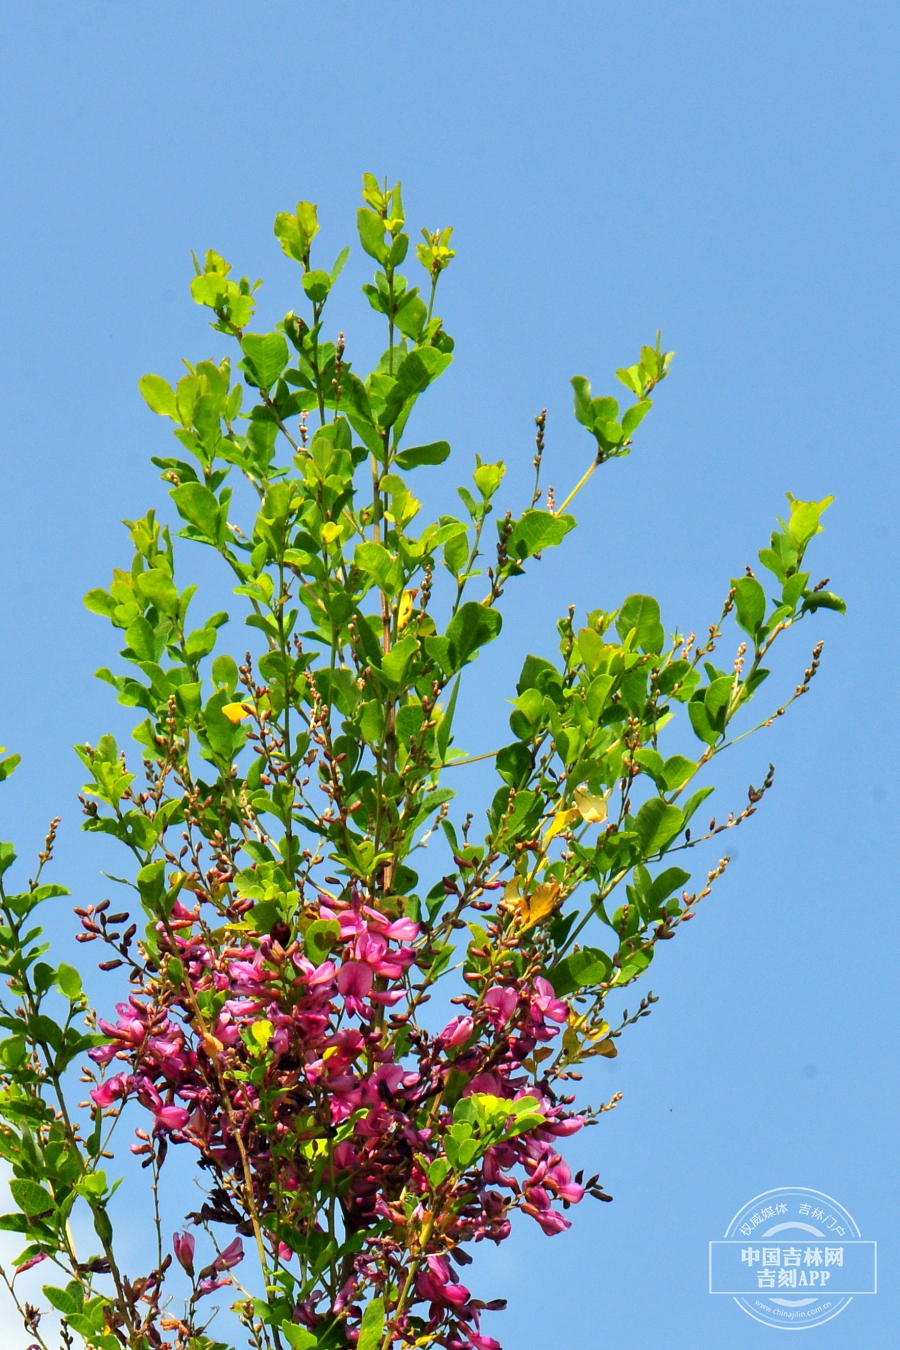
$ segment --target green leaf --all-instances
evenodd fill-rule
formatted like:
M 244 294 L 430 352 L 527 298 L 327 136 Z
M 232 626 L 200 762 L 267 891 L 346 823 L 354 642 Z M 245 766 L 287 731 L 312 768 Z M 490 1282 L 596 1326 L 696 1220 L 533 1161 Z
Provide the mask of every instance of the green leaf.
M 149 914 L 158 918 L 158 911 L 166 890 L 165 881 L 165 860 L 161 859 L 142 868 L 137 873 L 136 880 L 142 903 Z
M 630 953 L 623 961 L 615 980 L 617 986 L 623 985 L 643 973 L 653 958 L 654 950 L 651 946 L 650 951 L 638 950 Z
M 467 531 L 450 536 L 444 544 L 443 553 L 444 562 L 451 574 L 458 577 L 463 571 L 468 560 L 470 551 Z
M 484 501 L 489 501 L 496 492 L 505 473 L 505 467 L 502 462 L 479 464 L 473 474 L 473 481 L 481 494 Z
M 705 692 L 704 702 L 712 724 L 717 726 L 721 729 L 724 725 L 724 712 L 732 696 L 734 688 L 734 677 L 730 675 L 723 675 L 713 681 Z
M 175 392 L 165 379 L 152 373 L 144 375 L 139 382 L 139 388 L 146 402 L 152 411 L 160 415 L 165 415 L 175 420 L 179 420 L 177 410 Z
M 219 306 L 233 285 L 224 276 L 214 273 L 207 273 L 194 277 L 190 286 L 192 297 L 196 303 L 214 308 Z
M 546 681 L 554 679 L 557 686 L 561 686 L 561 676 L 553 663 L 539 656 L 528 655 L 525 659 L 516 687 L 517 694 L 522 695 L 527 689 L 536 689 L 543 693 L 546 687 Z
M 28 1029 L 33 1038 L 57 1051 L 61 1048 L 63 1039 L 63 1030 L 52 1018 L 44 1014 L 40 1013 L 31 1017 L 28 1021 Z
M 241 725 L 232 723 L 222 712 L 222 707 L 231 701 L 231 696 L 227 689 L 221 688 L 207 702 L 203 710 L 206 739 L 212 752 L 221 759 L 229 763 L 242 747 L 246 739 L 246 731 Z
M 288 362 L 288 344 L 283 334 L 276 332 L 263 335 L 248 333 L 244 335 L 241 341 L 242 350 L 250 362 L 262 388 L 269 390 L 274 386 Z
M 380 589 L 392 596 L 399 588 L 402 578 L 397 561 L 382 544 L 370 540 L 357 546 L 354 553 L 354 563 L 362 571 L 373 577 Z
M 547 974 L 557 996 L 562 997 L 584 987 L 593 986 L 607 980 L 613 968 L 611 959 L 599 949 L 591 948 L 584 948 L 570 954 L 551 970 Z
M 512 787 L 518 788 L 527 776 L 532 766 L 532 757 L 527 745 L 521 740 L 502 748 L 497 753 L 495 760 L 496 769 L 500 776 Z
M 714 787 L 710 785 L 701 788 L 694 792 L 682 808 L 683 812 L 683 819 L 685 826 L 705 799 L 713 793 Z
M 105 591 L 99 588 L 94 588 L 85 595 L 83 602 L 86 608 L 90 611 L 112 619 L 118 607 L 117 601 Z
M 768 570 L 772 572 L 783 585 L 786 580 L 786 572 L 784 564 L 781 558 L 774 550 L 770 549 L 764 549 L 759 551 L 758 556 L 760 561 Z
M 545 548 L 559 545 L 564 537 L 576 524 L 574 517 L 567 515 L 558 516 L 545 511 L 530 510 L 525 512 L 515 525 L 508 541 L 508 550 L 511 557 L 521 560 L 542 552 Z
M 340 924 L 335 920 L 325 920 L 319 919 L 312 922 L 304 936 L 304 946 L 307 957 L 318 966 L 327 959 L 328 955 L 340 939 Z
M 331 287 L 331 279 L 328 273 L 320 270 L 312 270 L 304 274 L 302 281 L 303 289 L 310 300 L 315 304 L 321 304 L 327 297 Z
M 314 1350 L 318 1345 L 318 1341 L 315 1335 L 306 1328 L 295 1323 L 284 1320 L 281 1324 L 282 1336 L 293 1350 Z
M 611 396 L 605 396 L 591 399 L 591 410 L 595 429 L 613 424 L 615 425 L 618 414 L 618 401 Z
M 214 542 L 218 542 L 219 532 L 219 504 L 214 494 L 202 484 L 190 482 L 173 489 L 170 494 L 180 515 L 190 524 L 196 526 L 200 531 Z
M 652 402 L 647 399 L 642 401 L 628 409 L 622 417 L 621 425 L 625 436 L 630 437 L 652 406 Z
M 162 642 L 157 636 L 148 620 L 143 617 L 138 617 L 128 627 L 125 634 L 127 646 L 139 661 L 151 663 L 155 662 L 162 649 Z
M 642 392 L 642 385 L 639 373 L 639 366 L 635 366 L 630 368 L 621 368 L 616 371 L 617 378 L 632 392 L 640 396 Z
M 411 636 L 400 640 L 392 648 L 382 659 L 381 671 L 386 681 L 395 686 L 402 686 L 405 678 L 407 668 L 418 647 L 417 639 Z
M 451 446 L 445 441 L 441 441 L 422 446 L 412 447 L 399 453 L 393 462 L 404 471 L 424 465 L 437 465 L 444 462 L 449 456 L 451 452 Z
M 740 627 L 752 637 L 756 635 L 765 618 L 766 604 L 765 594 L 761 585 L 755 578 L 747 576 L 732 581 L 737 621 Z
M 229 693 L 233 693 L 237 686 L 239 675 L 237 664 L 230 655 L 222 654 L 213 661 L 211 671 L 213 680 L 216 685 L 226 688 Z
M 828 496 L 820 502 L 805 502 L 798 500 L 787 494 L 790 504 L 790 517 L 786 532 L 801 554 L 809 542 L 817 533 L 821 532 L 820 517 L 835 498 Z
M 104 1244 L 110 1244 L 113 1239 L 113 1231 L 112 1224 L 106 1209 L 97 1207 L 92 1212 L 94 1228 L 97 1235 Z
M 645 652 L 660 652 L 666 637 L 660 621 L 660 611 L 658 603 L 653 597 L 642 595 L 632 595 L 623 603 L 616 620 L 616 629 L 623 642 L 630 630 L 635 629 L 635 645 Z
M 385 230 L 382 218 L 373 212 L 365 208 L 360 208 L 357 212 L 357 223 L 360 242 L 365 252 L 383 266 L 387 263 L 389 256 L 389 250 L 384 241 Z
M 649 747 L 644 747 L 636 751 L 634 755 L 635 762 L 652 778 L 658 787 L 662 788 L 666 787 L 664 772 L 664 762 L 660 753 Z
M 7 1232 L 14 1232 L 24 1234 L 32 1231 L 32 1227 L 24 1214 L 18 1213 L 12 1213 L 0 1216 L 0 1231 Z
M 574 391 L 574 406 L 575 416 L 578 422 L 590 430 L 593 428 L 593 418 L 591 406 L 591 386 L 588 380 L 582 376 L 573 376 L 570 382 Z
M 384 736 L 385 724 L 384 708 L 381 700 L 372 700 L 363 704 L 358 716 L 357 724 L 361 734 L 366 743 L 373 747 L 379 746 Z
M 663 773 L 666 789 L 673 792 L 683 787 L 690 779 L 696 770 L 698 764 L 681 755 L 673 755 L 666 760 L 663 769 Z
M 384 1307 L 382 1298 L 377 1298 L 372 1300 L 364 1312 L 360 1327 L 356 1350 L 379 1350 L 384 1332 Z
M 0 781 L 6 780 L 15 770 L 18 765 L 21 761 L 21 756 L 17 754 L 13 754 L 0 761 Z
M 338 256 L 329 274 L 329 277 L 332 287 L 338 278 L 351 252 L 350 246 L 345 246 Z
M 55 1202 L 50 1194 L 44 1187 L 33 1181 L 25 1179 L 13 1179 L 9 1184 L 10 1191 L 15 1202 L 28 1217 L 32 1217 L 50 1212 L 54 1212 L 56 1208 Z
M 668 804 L 659 796 L 648 799 L 638 811 L 634 827 L 640 838 L 642 851 L 648 857 L 663 849 L 680 831 L 683 825 L 683 816 L 681 810 L 673 804 Z
M 153 568 L 137 576 L 136 585 L 142 597 L 147 600 L 165 615 L 176 618 L 179 610 L 179 594 L 167 572 L 159 568 Z
M 687 704 L 690 722 L 697 737 L 707 745 L 713 745 L 720 735 L 720 731 L 712 722 L 702 697 L 693 699 Z
M 395 423 L 408 403 L 426 389 L 431 382 L 439 376 L 452 360 L 452 354 L 442 353 L 432 347 L 423 347 L 408 354 L 402 361 L 397 369 L 395 383 L 388 394 L 379 418 L 381 427 L 386 429 Z
M 844 600 L 833 592 L 827 591 L 811 592 L 804 600 L 802 608 L 806 612 L 814 612 L 818 609 L 823 608 L 845 614 L 847 606 Z
M 297 214 L 277 213 L 274 224 L 274 233 L 279 239 L 286 255 L 302 263 L 319 228 L 316 216 L 316 209 L 311 203 L 301 202 L 297 204 Z
M 415 289 L 405 294 L 395 313 L 394 321 L 397 328 L 407 337 L 415 341 L 419 340 L 427 320 L 427 307 Z
M 75 1315 L 82 1313 L 84 1298 L 84 1292 L 80 1284 L 76 1281 L 71 1281 L 64 1290 L 50 1286 L 43 1286 L 43 1292 L 53 1307 L 66 1316 Z
M 70 1000 L 78 999 L 82 991 L 82 982 L 79 972 L 73 967 L 62 962 L 56 971 L 56 982 L 63 995 Z
M 665 870 L 654 879 L 645 897 L 651 916 L 655 917 L 661 905 L 675 890 L 683 887 L 690 879 L 690 874 L 678 867 L 673 867 Z
M 502 619 L 497 611 L 478 602 L 468 602 L 459 609 L 447 628 L 446 636 L 451 645 L 451 654 L 454 664 L 454 669 L 459 669 L 468 661 L 477 649 L 495 639 L 501 631 Z

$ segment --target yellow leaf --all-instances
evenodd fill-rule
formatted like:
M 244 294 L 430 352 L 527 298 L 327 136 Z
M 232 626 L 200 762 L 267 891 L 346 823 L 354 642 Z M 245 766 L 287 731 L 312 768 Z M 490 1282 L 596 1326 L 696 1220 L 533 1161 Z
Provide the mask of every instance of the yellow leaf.
M 329 521 L 323 525 L 321 533 L 322 540 L 327 544 L 330 544 L 341 535 L 341 527 L 337 522 Z
M 618 1052 L 616 1047 L 614 1041 L 610 1039 L 606 1039 L 601 1042 L 595 1047 L 598 1053 L 605 1057 L 612 1058 L 617 1056 Z
M 568 827 L 575 820 L 582 814 L 577 806 L 557 812 L 554 817 L 544 836 L 545 846 L 557 834 Z
M 413 610 L 413 603 L 416 592 L 410 591 L 405 591 L 401 599 L 398 611 L 398 629 L 401 630 L 406 626 L 412 616 Z
M 609 798 L 611 792 L 605 795 L 592 794 L 582 788 L 577 788 L 574 794 L 575 806 L 578 812 L 586 823 L 601 823 L 607 819 Z
M 268 1044 L 273 1034 L 274 1030 L 273 1024 L 267 1019 L 261 1019 L 251 1024 L 251 1033 L 254 1039 L 260 1047 L 264 1049 Z
M 251 712 L 251 708 L 246 704 L 237 702 L 224 705 L 221 710 L 224 716 L 231 722 L 235 724 L 250 716 Z
M 563 1035 L 562 1045 L 564 1053 L 571 1057 L 578 1053 L 581 1044 L 580 1039 L 577 1033 L 572 1027 L 568 1027 Z
M 545 918 L 555 909 L 559 898 L 559 884 L 555 881 L 542 883 L 537 886 L 532 894 L 526 897 L 521 894 L 520 878 L 515 878 L 506 884 L 504 891 L 504 900 L 519 916 L 522 921 L 522 930 L 526 931 Z
M 525 930 L 532 927 L 550 914 L 556 906 L 559 894 L 559 886 L 556 881 L 539 884 L 527 901 L 527 920 L 523 926 Z

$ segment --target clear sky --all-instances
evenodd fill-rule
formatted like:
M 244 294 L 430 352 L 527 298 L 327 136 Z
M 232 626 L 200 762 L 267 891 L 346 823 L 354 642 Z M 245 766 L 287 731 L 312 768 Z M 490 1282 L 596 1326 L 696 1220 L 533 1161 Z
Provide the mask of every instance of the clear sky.
M 0 243 L 3 270 L 0 621 L 4 669 L 0 740 L 25 760 L 0 802 L 3 835 L 34 851 L 52 814 L 64 816 L 59 869 L 81 903 L 99 899 L 112 856 L 79 831 L 75 743 L 129 723 L 93 670 L 116 659 L 109 628 L 81 608 L 81 595 L 131 559 L 120 520 L 169 503 L 148 456 L 169 453 L 166 436 L 138 396 L 137 379 L 220 351 L 188 293 L 191 248 L 223 251 L 239 272 L 266 278 L 261 311 L 269 323 L 297 302 L 296 281 L 271 232 L 272 217 L 302 197 L 319 203 L 325 258 L 356 238 L 352 220 L 363 170 L 401 178 L 412 227 L 453 224 L 458 252 L 438 306 L 457 341 L 456 362 L 421 414 L 422 439 L 445 436 L 462 458 L 507 459 L 512 492 L 525 493 L 535 412 L 548 406 L 548 475 L 560 493 L 581 474 L 590 444 L 571 416 L 568 377 L 585 373 L 603 393 L 659 326 L 678 359 L 630 460 L 605 468 L 581 499 L 579 532 L 543 563 L 539 588 L 510 593 L 504 637 L 472 678 L 475 702 L 460 735 L 470 753 L 495 748 L 522 654 L 552 648 L 554 619 L 568 605 L 611 608 L 632 590 L 657 594 L 669 627 L 705 629 L 729 584 L 764 544 L 787 491 L 806 498 L 835 494 L 812 564 L 849 602 L 847 618 L 822 614 L 786 643 L 771 683 L 789 693 L 816 637 L 827 639 L 822 671 L 792 716 L 743 746 L 719 781 L 715 807 L 722 816 L 776 763 L 776 785 L 757 816 L 728 841 L 735 862 L 693 923 L 659 953 L 648 982 L 661 1003 L 583 1085 L 593 1100 L 621 1090 L 623 1103 L 572 1149 L 615 1197 L 613 1205 L 582 1204 L 570 1235 L 547 1240 L 528 1222 L 499 1253 L 485 1253 L 477 1290 L 511 1300 L 491 1328 L 508 1350 L 757 1347 L 776 1335 L 707 1290 L 707 1247 L 748 1199 L 776 1185 L 806 1185 L 836 1197 L 880 1246 L 880 1290 L 816 1331 L 817 1343 L 874 1350 L 896 1345 L 898 1224 L 897 1113 L 897 433 L 898 8 L 885 2 L 703 3 L 374 3 L 46 0 L 41 5 L 0 4 Z M 357 289 L 370 267 L 356 246 L 331 306 L 361 367 L 374 349 L 374 319 Z M 485 780 L 466 769 L 475 802 Z M 174 1226 L 184 1202 L 166 1199 Z M 207 562 L 185 560 L 205 581 Z

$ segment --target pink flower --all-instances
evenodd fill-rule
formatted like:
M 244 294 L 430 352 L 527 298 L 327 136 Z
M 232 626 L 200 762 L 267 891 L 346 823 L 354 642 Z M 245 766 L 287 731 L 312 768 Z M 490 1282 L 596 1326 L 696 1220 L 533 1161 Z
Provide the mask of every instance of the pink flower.
M 562 1000 L 557 998 L 551 984 L 545 977 L 537 976 L 533 982 L 533 987 L 535 994 L 531 1001 L 532 1019 L 540 1022 L 545 1016 L 560 1024 L 567 1022 L 569 1012 L 568 1005 Z
M 308 986 L 312 989 L 318 989 L 330 985 L 335 978 L 336 968 L 332 961 L 325 961 L 311 971 L 308 977 Z
M 584 1119 L 578 1116 L 574 1116 L 562 1120 L 550 1121 L 541 1127 L 541 1132 L 557 1137 L 568 1137 L 579 1131 L 584 1126 Z
M 451 1282 L 449 1265 L 445 1257 L 437 1255 L 427 1257 L 427 1269 L 419 1273 L 416 1280 L 416 1289 L 420 1296 L 427 1299 L 434 1305 L 457 1309 L 462 1309 L 469 1301 L 471 1295 L 465 1286 Z
M 228 1277 L 221 1279 L 215 1279 L 211 1277 L 206 1277 L 199 1282 L 199 1292 L 200 1296 L 205 1296 L 223 1287 L 232 1285 L 233 1281 Z
M 403 943 L 414 941 L 419 935 L 419 925 L 406 916 L 391 923 L 384 932 L 391 940 Z
M 544 1211 L 534 1210 L 533 1216 L 546 1235 L 552 1236 L 571 1228 L 571 1222 L 552 1208 Z M 531 1207 L 526 1205 L 522 1207 L 525 1212 L 532 1213 Z
M 438 1040 L 446 1048 L 457 1047 L 466 1043 L 470 1038 L 474 1029 L 474 1023 L 472 1018 L 467 1016 L 453 1018 L 439 1035 Z
M 500 1077 L 492 1073 L 482 1072 L 472 1079 L 465 1091 L 464 1095 L 484 1094 L 502 1098 L 511 1095 Z
M 547 1171 L 546 1182 L 553 1188 L 560 1198 L 570 1203 L 579 1203 L 584 1195 L 584 1188 L 572 1180 L 570 1170 L 567 1164 L 561 1159 Z
M 344 1285 L 339 1292 L 332 1307 L 332 1311 L 335 1315 L 341 1312 L 353 1301 L 355 1294 L 357 1282 L 357 1276 L 353 1275 Z
M 89 1095 L 96 1104 L 103 1109 L 109 1108 L 117 1098 L 124 1098 L 136 1081 L 125 1073 L 121 1073 L 107 1080 L 97 1088 L 92 1090 Z
M 354 1169 L 359 1166 L 359 1156 L 351 1140 L 343 1140 L 335 1146 L 333 1156 L 335 1168 L 343 1171 Z
M 386 954 L 388 944 L 386 939 L 379 934 L 372 933 L 367 928 L 359 937 L 355 945 L 355 951 L 356 959 L 376 968 Z
M 364 1014 L 362 1001 L 370 992 L 374 979 L 374 973 L 371 967 L 363 962 L 351 961 L 343 963 L 338 972 L 337 979 L 338 989 L 345 999 L 348 1012 L 358 1014 Z
M 173 1105 L 166 1105 L 154 1114 L 154 1132 L 158 1133 L 181 1129 L 185 1127 L 190 1119 L 190 1112 L 184 1108 Z
M 39 1252 L 21 1265 L 16 1271 L 13 1280 L 20 1274 L 34 1267 L 47 1259 L 47 1252 Z
M 397 989 L 380 992 L 372 992 L 369 996 L 369 1002 L 389 1007 L 394 1006 L 406 997 L 406 991 L 403 989 Z
M 241 1238 L 237 1236 L 216 1258 L 213 1264 L 213 1268 L 217 1272 L 232 1268 L 241 1262 L 245 1256 Z
M 518 995 L 514 989 L 501 986 L 494 986 L 487 991 L 484 998 L 484 1006 L 495 1025 L 502 1026 L 509 1020 L 516 1008 L 518 1001 Z
M 180 1234 L 173 1234 L 173 1246 L 176 1259 L 189 1276 L 193 1276 L 194 1271 L 193 1260 L 195 1248 L 195 1239 L 190 1233 L 184 1232 Z

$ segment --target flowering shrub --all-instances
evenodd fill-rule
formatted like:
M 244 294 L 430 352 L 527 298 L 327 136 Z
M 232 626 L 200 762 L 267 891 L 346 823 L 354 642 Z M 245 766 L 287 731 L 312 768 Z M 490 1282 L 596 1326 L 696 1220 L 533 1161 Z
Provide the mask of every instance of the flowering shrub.
M 464 672 L 501 629 L 500 598 L 576 525 L 567 508 L 599 464 L 624 455 L 671 363 L 658 341 L 618 375 L 631 403 L 625 411 L 575 377 L 575 413 L 592 440 L 590 467 L 562 504 L 539 505 L 545 425 L 540 415 L 531 504 L 499 516 L 493 547 L 484 533 L 505 468 L 477 459 L 471 487 L 458 489 L 464 511 L 419 527 L 414 480 L 450 456 L 446 441 L 408 447 L 404 436 L 417 400 L 452 361 L 453 342 L 433 311 L 438 280 L 453 258 L 450 230 L 427 232 L 415 251 L 428 276 L 427 300 L 397 272 L 409 250 L 400 191 L 366 177 L 359 240 L 380 268 L 364 292 L 389 329 L 385 355 L 364 381 L 324 328 L 323 312 L 348 251 L 327 272 L 311 265 L 317 210 L 306 202 L 274 223 L 310 307 L 264 334 L 251 331 L 256 289 L 210 251 L 190 288 L 236 356 L 199 361 L 173 386 L 155 374 L 140 381 L 148 406 L 172 424 L 179 455 L 156 458 L 187 538 L 213 549 L 232 574 L 253 649 L 239 660 L 219 649 L 226 613 L 188 622 L 196 586 L 178 587 L 172 538 L 152 512 L 129 526 L 135 559 L 85 602 L 123 633 L 123 672 L 97 672 L 138 715 L 140 778 L 110 735 L 83 747 L 85 829 L 114 836 L 132 857 L 131 903 L 80 905 L 81 942 L 106 945 L 101 968 L 129 981 L 115 1020 L 94 1016 L 74 967 L 44 963 L 34 910 L 65 890 L 40 881 L 54 844 L 52 827 L 34 880 L 19 895 L 2 890 L 3 1027 L 0 1151 L 12 1169 L 14 1210 L 0 1224 L 26 1241 L 6 1284 L 36 1344 L 46 1346 L 39 1309 L 18 1299 L 16 1274 L 46 1260 L 65 1273 L 43 1293 L 62 1318 L 62 1338 L 106 1350 L 212 1350 L 207 1297 L 223 1289 L 257 1350 L 388 1350 L 396 1345 L 498 1350 L 482 1315 L 504 1305 L 475 1296 L 461 1275 L 479 1241 L 503 1242 L 517 1210 L 556 1236 L 585 1195 L 609 1201 L 596 1177 L 571 1176 L 564 1141 L 614 1105 L 577 1105 L 574 1089 L 586 1060 L 615 1054 L 622 1029 L 650 1012 L 652 993 L 613 1027 L 605 1016 L 608 997 L 637 980 L 722 873 L 724 858 L 693 892 L 679 857 L 752 815 L 772 773 L 738 813 L 692 836 L 692 822 L 712 788 L 698 777 L 734 739 L 732 724 L 761 687 L 774 640 L 818 609 L 844 606 L 802 569 L 827 502 L 796 502 L 760 557 L 774 600 L 748 566 L 703 640 L 664 631 L 657 602 L 645 595 L 559 623 L 559 654 L 527 657 L 514 692 L 510 743 L 493 754 L 498 781 L 483 833 L 449 814 L 460 764 L 451 731 Z M 130 1103 L 141 1113 L 132 1150 L 152 1179 L 148 1213 L 158 1236 L 149 1271 L 126 1276 L 117 1257 L 106 1172 L 110 1137 Z M 194 1153 L 206 1198 L 170 1242 L 162 1232 L 155 1200 L 172 1146 Z M 679 705 L 686 709 L 698 757 L 663 752 L 661 735 Z M 76 1206 L 90 1213 L 99 1251 L 77 1251 L 68 1219 Z M 458 1012 L 442 1028 L 425 1008 L 438 984 L 450 982 Z M 758 723 L 766 727 L 808 689 L 819 662 L 819 644 L 799 685 Z M 430 838 L 448 844 L 427 882 L 412 867 Z M 726 669 L 712 660 L 730 616 L 742 635 Z M 165 1286 L 174 1267 L 183 1270 L 190 1289 L 178 1313 Z M 73 1066 L 81 1066 L 87 1101 L 71 1106 Z M 241 1283 L 251 1254 L 260 1271 Z

